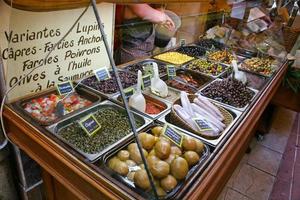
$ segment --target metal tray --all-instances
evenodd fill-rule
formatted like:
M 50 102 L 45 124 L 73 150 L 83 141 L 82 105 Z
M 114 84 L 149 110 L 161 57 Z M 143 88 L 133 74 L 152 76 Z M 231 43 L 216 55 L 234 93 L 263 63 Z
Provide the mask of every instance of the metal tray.
M 126 148 L 129 144 L 134 142 L 134 138 L 133 136 L 121 144 L 118 145 L 111 149 L 106 153 L 104 155 L 100 160 L 94 163 L 94 165 L 98 166 L 103 167 L 105 171 L 110 174 L 112 178 L 116 179 L 136 193 L 140 196 L 144 197 L 145 198 L 149 197 L 149 190 L 148 192 L 141 189 L 137 187 L 135 187 L 134 182 L 130 181 L 129 179 L 122 176 L 118 174 L 108 167 L 107 164 L 108 160 L 115 155 L 121 150 Z M 204 152 L 202 156 L 197 165 L 193 166 L 189 171 L 185 179 L 185 180 L 179 182 L 175 188 L 164 197 L 160 198 L 161 199 L 178 199 L 178 196 L 183 194 L 187 189 L 189 189 L 190 184 L 192 184 L 193 180 L 200 174 L 201 174 L 208 162 L 208 160 L 210 156 L 210 148 L 204 141 Z M 149 132 L 151 128 L 158 125 L 162 126 L 165 123 L 158 122 L 154 124 L 153 124 L 142 130 L 144 132 Z M 182 131 L 181 131 L 175 127 L 176 129 L 184 135 L 189 135 Z M 193 137 L 195 136 L 190 135 L 188 136 Z
M 144 112 L 139 111 L 134 108 L 132 108 L 135 112 L 139 113 L 153 120 L 157 119 L 162 115 L 168 111 L 169 111 L 171 107 L 170 103 L 159 99 L 156 97 L 151 96 L 146 94 L 143 94 L 144 98 L 145 98 L 146 102 L 149 101 L 154 104 L 158 107 L 162 109 L 162 111 L 160 113 L 156 114 L 148 114 Z M 117 101 L 117 103 L 123 105 L 122 100 L 120 95 L 115 95 L 117 96 L 113 97 L 113 100 Z
M 179 67 L 179 66 L 184 65 L 196 59 L 196 57 L 190 56 L 190 57 L 194 58 L 190 60 L 180 64 L 175 64 L 171 62 L 159 59 L 160 58 L 156 58 L 157 56 L 165 53 L 173 52 L 180 53 L 173 50 L 171 50 L 169 51 L 163 52 L 156 55 L 152 56 L 152 59 L 156 60 L 172 65 Z M 186 55 L 185 53 L 184 55 Z
M 176 76 L 178 76 L 182 74 L 186 74 L 191 75 L 194 80 L 201 86 L 197 87 L 196 87 L 190 84 L 191 83 L 185 83 L 188 85 L 192 87 L 197 89 L 198 90 L 202 88 L 206 85 L 210 83 L 213 79 L 210 77 L 206 75 L 195 73 L 194 71 L 185 69 L 177 69 L 176 72 Z M 179 76 L 178 78 L 180 79 Z
M 167 74 L 167 70 L 166 66 L 167 64 L 163 62 L 157 60 L 151 59 L 145 59 L 145 60 L 135 63 L 129 65 L 124 67 L 125 68 L 121 68 L 125 71 L 129 73 L 137 75 L 137 72 L 130 71 L 128 68 L 130 66 L 136 65 L 139 64 L 143 65 L 145 64 L 154 62 L 158 64 L 158 68 L 160 71 L 160 68 L 165 68 L 165 72 L 163 73 L 159 73 L 159 76 L 162 77 L 166 76 Z
M 259 54 L 258 53 L 256 50 L 256 52 L 248 49 L 244 49 L 239 47 L 233 46 L 233 48 L 232 48 L 236 53 L 237 54 L 248 58 L 255 57 Z
M 224 68 L 224 71 L 223 71 L 217 75 L 216 76 L 209 74 L 199 71 L 198 71 L 191 69 L 187 68 L 188 66 L 189 65 L 193 63 L 195 61 L 197 60 L 195 60 L 193 61 L 192 61 L 189 63 L 181 67 L 188 71 L 191 71 L 195 73 L 203 75 L 208 76 L 214 79 L 218 78 L 222 76 L 226 73 L 229 68 L 229 65 L 225 64 L 219 63 L 208 61 L 207 62 L 218 64 L 223 66 L 222 67 Z M 205 59 L 198 59 L 201 60 L 207 60 Z
M 145 94 L 158 99 L 165 102 L 173 104 L 172 103 L 175 101 L 180 97 L 180 91 L 170 87 L 168 87 L 169 95 L 166 98 L 160 97 L 152 93 L 150 88 L 148 88 L 142 92 Z M 171 96 L 170 94 L 171 92 L 172 94 Z
M 84 108 L 81 108 L 65 115 L 54 120 L 46 122 L 41 121 L 37 119 L 24 110 L 24 105 L 28 102 L 34 99 L 47 96 L 51 94 L 55 94 L 59 95 L 56 89 L 51 89 L 44 92 L 28 96 L 21 100 L 12 103 L 12 106 L 25 116 L 31 121 L 35 121 L 38 125 L 43 126 L 48 126 L 68 117 L 74 115 L 79 112 L 94 105 L 98 103 L 104 99 L 101 95 L 97 95 L 84 88 L 78 85 L 75 89 L 76 93 L 93 103 L 89 106 Z
M 134 133 L 130 133 L 126 136 L 122 138 L 114 143 L 110 144 L 105 148 L 98 152 L 93 154 L 87 153 L 84 152 L 69 142 L 59 135 L 59 131 L 63 128 L 69 125 L 75 121 L 79 120 L 93 113 L 97 112 L 103 108 L 110 107 L 112 107 L 122 112 L 126 111 L 120 106 L 112 102 L 105 100 L 107 101 L 101 102 L 101 103 L 90 108 L 82 112 L 77 114 L 76 116 L 70 117 L 53 125 L 46 127 L 47 130 L 69 146 L 90 161 L 93 161 L 110 149 L 130 137 Z M 138 131 L 150 124 L 152 121 L 132 111 L 133 115 L 139 120 L 143 121 L 143 125 L 137 129 Z
M 247 88 L 254 92 L 254 94 L 249 103 L 243 107 L 241 108 L 235 107 L 231 105 L 224 103 L 221 102 L 210 98 L 205 96 L 205 95 L 202 94 L 202 91 L 206 89 L 208 87 L 213 83 L 217 81 L 222 81 L 222 79 L 217 79 L 213 81 L 209 84 L 200 90 L 198 94 L 199 94 L 204 97 L 211 100 L 212 101 L 229 108 L 234 109 L 235 109 L 242 112 L 245 111 L 245 110 L 253 100 L 256 96 L 259 91 L 256 90 L 252 88 L 248 87 Z
M 168 123 L 180 130 L 187 134 L 202 140 L 215 147 L 228 135 L 228 133 L 232 127 L 236 122 L 241 115 L 242 113 L 238 111 L 225 106 L 219 104 L 214 102 L 216 105 L 220 106 L 226 110 L 232 115 L 233 119 L 233 120 L 225 129 L 218 138 L 214 139 L 208 139 L 194 133 L 192 133 L 188 131 L 183 128 L 177 126 L 177 125 L 170 121 L 170 112 L 169 112 L 162 116 L 158 119 L 159 122 Z
M 92 76 L 89 76 L 83 79 L 75 81 L 75 83 L 80 85 L 90 90 L 94 93 L 99 94 L 103 96 L 107 96 L 105 97 L 110 98 L 120 93 L 118 92 L 120 91 L 118 91 L 114 93 L 108 94 L 110 93 L 105 93 L 101 91 L 97 90 L 94 88 L 90 86 L 86 85 L 83 83 L 81 82 L 84 80 L 91 77 L 94 77 L 94 75 L 90 75 Z M 129 73 L 121 69 L 118 69 L 118 72 L 122 72 L 130 74 L 130 75 L 134 75 L 135 74 Z M 135 87 L 136 85 L 136 83 L 131 86 L 129 87 Z M 136 81 L 137 79 L 137 75 L 135 75 L 136 77 Z M 114 72 L 110 71 L 111 74 Z M 129 88 L 128 86 L 127 88 Z M 126 89 L 125 87 L 124 89 Z

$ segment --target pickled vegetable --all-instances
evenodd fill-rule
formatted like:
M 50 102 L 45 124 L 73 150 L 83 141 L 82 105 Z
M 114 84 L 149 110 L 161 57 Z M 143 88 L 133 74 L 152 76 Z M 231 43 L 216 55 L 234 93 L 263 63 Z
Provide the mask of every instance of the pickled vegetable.
M 176 157 L 178 158 L 175 158 L 171 164 L 171 173 L 177 180 L 181 180 L 184 179 L 187 174 L 189 169 L 188 167 L 188 163 L 185 159 L 181 157 Z
M 186 68 L 194 71 L 203 73 L 214 76 L 217 76 L 224 71 L 225 71 L 226 68 L 223 66 L 219 64 L 210 62 L 205 60 L 199 59 L 194 61 L 193 61 L 186 66 Z
M 134 183 L 138 186 L 143 189 L 149 189 L 150 187 L 150 182 L 148 178 L 146 170 L 142 169 L 138 171 L 134 174 Z
M 243 68 L 247 70 L 269 76 L 274 72 L 274 69 L 272 65 L 273 61 L 274 60 L 268 59 L 260 58 L 254 57 L 256 58 L 246 59 L 242 65 L 242 69 Z
M 50 95 L 33 99 L 28 102 L 23 106 L 25 111 L 27 111 L 30 115 L 36 119 L 41 122 L 50 122 L 56 120 L 58 117 L 55 112 L 57 103 L 64 97 L 54 94 L 50 94 Z M 86 107 L 92 104 L 92 102 L 80 96 L 76 93 L 73 93 L 63 99 L 62 101 L 64 108 L 64 114 L 67 114 L 79 109 L 82 108 Z
M 206 50 L 197 46 L 183 46 L 181 47 L 180 47 L 176 50 L 177 52 L 189 55 L 189 56 L 198 57 L 205 55 L 206 51 Z
M 208 49 L 210 49 L 223 50 L 225 48 L 224 44 L 218 42 L 212 39 L 204 39 L 202 40 L 201 40 L 197 43 L 200 47 Z
M 144 66 L 147 64 L 144 62 L 140 62 L 142 63 L 139 63 L 127 66 L 125 69 L 126 70 L 133 73 L 133 74 L 137 74 L 139 69 L 141 71 L 144 76 L 145 74 Z M 160 63 L 156 62 L 158 64 L 158 68 L 159 72 L 160 75 L 168 73 L 166 71 L 166 69 L 165 64 Z
M 208 54 L 208 59 L 212 61 L 221 62 L 227 64 L 231 64 L 232 60 L 234 59 L 232 54 L 230 52 L 223 50 L 224 51 L 219 51 L 213 52 Z
M 86 153 L 92 154 L 101 152 L 105 148 L 121 139 L 127 135 L 131 132 L 131 130 L 127 116 L 124 112 L 119 111 L 112 107 L 106 107 L 94 113 L 94 115 L 101 126 L 101 129 L 97 131 L 95 135 L 91 137 L 86 134 L 82 129 L 77 120 L 76 121 L 59 130 L 58 135 L 65 139 L 68 142 L 73 145 L 77 148 Z M 142 121 L 136 120 L 137 127 L 140 127 L 142 125 Z
M 185 140 L 185 143 L 183 147 L 178 147 L 170 140 L 161 134 L 162 126 L 154 126 L 151 130 L 152 135 L 147 132 L 143 132 L 139 134 L 139 138 L 144 148 L 147 148 L 149 155 L 145 154 L 146 160 L 150 171 L 154 179 L 154 184 L 160 196 L 164 196 L 176 188 L 181 180 L 188 178 L 188 173 L 191 168 L 198 163 L 203 154 L 204 144 L 197 140 L 191 137 L 184 136 Z M 145 170 L 144 169 L 144 165 L 137 161 L 135 166 L 129 165 L 128 160 L 125 162 L 129 167 L 129 173 L 125 176 L 120 173 L 117 173 L 127 178 L 126 182 L 133 179 L 133 183 L 138 187 L 147 191 L 150 189 L 150 184 Z M 129 151 L 131 157 L 133 151 L 137 150 L 137 143 L 132 143 L 127 146 L 126 150 L 124 149 L 116 153 L 117 156 L 124 151 Z M 116 162 L 123 162 L 118 159 L 115 162 L 116 157 L 112 157 L 108 162 L 109 167 Z M 152 144 L 148 146 L 142 143 L 147 143 L 148 139 Z M 185 149 L 190 149 L 199 150 L 200 154 L 199 154 L 194 151 Z M 155 138 L 155 144 L 152 145 L 153 138 Z M 124 174 L 126 171 L 119 170 Z M 160 136 L 158 139 L 154 134 Z M 151 139 L 147 138 L 151 135 Z M 200 149 L 197 149 L 198 145 Z
M 193 60 L 194 58 L 190 56 L 176 52 L 165 52 L 167 53 L 160 54 L 154 57 L 156 59 L 157 59 L 171 63 L 176 65 L 180 65 L 189 61 Z
M 162 108 L 158 106 L 153 103 L 146 100 L 146 111 L 144 111 L 148 114 L 152 114 L 153 115 L 161 113 L 163 110 Z
M 166 82 L 168 86 L 175 88 L 182 91 L 186 91 L 187 93 L 192 94 L 196 93 L 197 91 L 196 89 L 184 83 L 174 80 L 169 80 Z

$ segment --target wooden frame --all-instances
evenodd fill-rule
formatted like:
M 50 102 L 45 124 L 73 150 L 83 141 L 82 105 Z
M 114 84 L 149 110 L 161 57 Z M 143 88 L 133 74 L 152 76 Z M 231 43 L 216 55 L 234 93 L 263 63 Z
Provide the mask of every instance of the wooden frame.
M 72 9 L 76 8 L 85 7 L 90 4 L 90 0 L 53 0 L 49 1 L 45 0 L 4 0 L 7 4 L 13 6 L 11 7 L 23 10 L 40 12 L 43 11 L 51 11 L 68 9 Z M 102 2 L 111 3 L 125 4 L 132 3 L 155 3 L 159 4 L 164 3 L 178 3 L 195 2 L 199 3 L 204 2 L 209 2 L 209 0 L 163 0 L 165 1 L 157 0 L 135 0 L 137 1 L 131 0 L 96 0 L 98 4 Z

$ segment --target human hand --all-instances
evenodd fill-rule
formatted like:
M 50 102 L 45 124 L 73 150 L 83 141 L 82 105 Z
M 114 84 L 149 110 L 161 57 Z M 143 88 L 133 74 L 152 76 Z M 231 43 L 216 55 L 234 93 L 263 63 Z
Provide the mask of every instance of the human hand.
M 169 30 L 172 31 L 175 29 L 175 24 L 171 18 L 165 13 L 163 11 L 164 16 L 164 20 L 160 23 Z

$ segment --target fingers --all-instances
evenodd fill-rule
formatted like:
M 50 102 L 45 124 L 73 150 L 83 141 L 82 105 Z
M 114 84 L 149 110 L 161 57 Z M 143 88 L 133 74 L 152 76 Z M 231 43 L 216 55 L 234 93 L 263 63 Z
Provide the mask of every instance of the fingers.
M 164 13 L 165 15 L 165 19 L 162 23 L 162 25 L 168 29 L 168 30 L 173 31 L 175 29 L 175 25 L 173 21 L 169 16 Z

